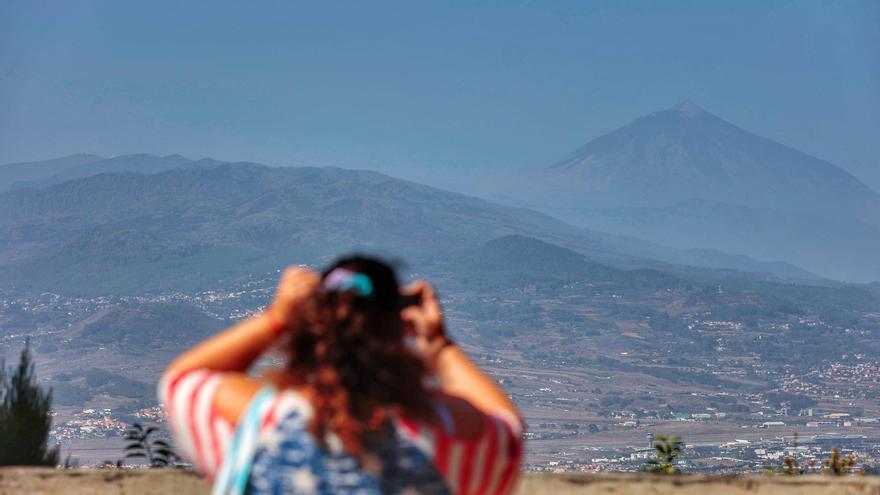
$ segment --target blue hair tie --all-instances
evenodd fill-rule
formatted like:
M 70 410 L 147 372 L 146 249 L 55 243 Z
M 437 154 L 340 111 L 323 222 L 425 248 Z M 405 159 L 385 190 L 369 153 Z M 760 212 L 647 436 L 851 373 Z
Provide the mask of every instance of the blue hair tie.
M 373 292 L 373 285 L 371 279 L 365 274 L 356 272 L 343 268 L 336 268 L 326 275 L 322 285 L 325 290 L 351 291 L 360 296 L 365 297 L 369 297 Z

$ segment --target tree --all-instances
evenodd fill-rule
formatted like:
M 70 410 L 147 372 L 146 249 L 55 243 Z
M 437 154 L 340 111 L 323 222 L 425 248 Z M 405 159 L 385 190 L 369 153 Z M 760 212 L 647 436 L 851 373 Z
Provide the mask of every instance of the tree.
M 157 432 L 158 428 L 154 426 L 145 427 L 139 423 L 134 423 L 125 433 L 123 438 L 128 442 L 125 448 L 126 453 L 125 458 L 144 458 L 150 467 L 165 467 L 170 466 L 179 460 L 178 456 L 174 452 L 165 440 L 153 438 L 153 434 Z
M 8 379 L 5 374 L 5 363 L 0 363 L 0 446 L 0 465 L 30 465 L 53 466 L 58 465 L 59 455 L 59 445 L 49 448 L 47 443 L 52 420 L 51 415 L 52 393 L 51 389 L 44 392 L 37 383 L 30 351 L 30 343 L 28 340 L 20 356 L 19 364 Z
M 679 460 L 684 456 L 684 444 L 679 436 L 668 436 L 658 435 L 655 440 L 654 446 L 656 459 L 648 460 L 643 469 L 647 472 L 658 474 L 676 474 L 681 471 L 675 466 Z

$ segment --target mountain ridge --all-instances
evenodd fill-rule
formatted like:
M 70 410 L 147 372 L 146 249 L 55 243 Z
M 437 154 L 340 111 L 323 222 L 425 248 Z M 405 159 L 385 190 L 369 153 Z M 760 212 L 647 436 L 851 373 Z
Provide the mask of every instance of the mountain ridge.
M 0 254 L 0 278 L 19 287 L 63 287 L 59 278 L 77 282 L 83 290 L 123 291 L 132 284 L 157 290 L 175 286 L 204 287 L 213 281 L 273 269 L 294 261 L 315 262 L 330 253 L 363 250 L 419 259 L 443 247 L 451 250 L 510 234 L 522 234 L 565 245 L 593 258 L 644 267 L 664 264 L 625 253 L 640 250 L 673 253 L 632 240 L 577 229 L 541 213 L 505 206 L 368 171 L 321 168 L 276 168 L 250 163 L 213 162 L 150 174 L 135 172 L 104 173 L 43 188 L 22 189 L 0 194 Z

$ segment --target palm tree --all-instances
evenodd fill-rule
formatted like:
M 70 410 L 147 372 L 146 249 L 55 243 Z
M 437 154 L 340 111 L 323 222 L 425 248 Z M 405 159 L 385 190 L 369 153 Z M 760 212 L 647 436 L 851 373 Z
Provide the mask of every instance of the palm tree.
M 656 458 L 646 462 L 646 464 L 643 468 L 644 471 L 657 474 L 676 474 L 681 471 L 675 466 L 679 460 L 684 456 L 684 444 L 679 436 L 671 436 L 657 435 L 654 445 Z
M 124 459 L 133 458 L 145 458 L 149 467 L 168 467 L 179 461 L 179 458 L 174 452 L 168 443 L 164 439 L 153 438 L 154 434 L 160 430 L 154 426 L 149 426 L 145 427 L 139 423 L 134 423 L 125 433 L 123 437 L 128 443 L 125 448 L 126 454 Z

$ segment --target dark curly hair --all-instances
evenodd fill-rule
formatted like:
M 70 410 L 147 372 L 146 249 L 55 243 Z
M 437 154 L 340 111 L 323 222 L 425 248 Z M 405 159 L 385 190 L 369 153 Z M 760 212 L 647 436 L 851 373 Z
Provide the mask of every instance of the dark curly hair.
M 336 433 L 349 453 L 359 455 L 374 442 L 390 414 L 401 414 L 412 419 L 427 419 L 431 413 L 429 395 L 424 382 L 429 370 L 407 345 L 400 315 L 400 288 L 394 270 L 387 264 L 377 259 L 361 256 L 341 258 L 322 272 L 322 280 L 337 267 L 366 275 L 374 288 L 369 296 L 360 295 L 353 291 L 319 290 L 304 305 L 289 327 L 287 371 L 295 383 L 310 391 L 315 414 L 310 428 L 317 438 L 323 440 L 328 432 Z

